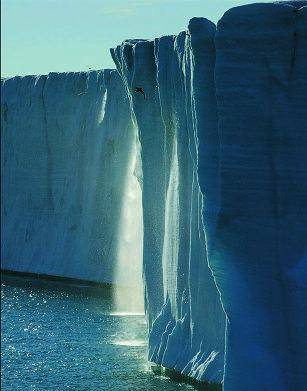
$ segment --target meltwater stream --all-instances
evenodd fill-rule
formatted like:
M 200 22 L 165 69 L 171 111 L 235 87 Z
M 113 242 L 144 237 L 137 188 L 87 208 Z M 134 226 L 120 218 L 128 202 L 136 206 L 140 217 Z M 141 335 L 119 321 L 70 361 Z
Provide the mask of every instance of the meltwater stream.
M 143 315 L 113 312 L 111 296 L 99 288 L 70 285 L 52 281 L 39 281 L 27 278 L 4 276 L 2 280 L 1 290 L 2 344 L 1 383 L 3 391 L 39 391 L 43 390 L 54 391 L 68 390 L 85 391 L 107 391 L 164 390 L 169 391 L 194 389 L 189 385 L 173 382 L 167 378 L 154 376 L 147 364 L 146 323 Z

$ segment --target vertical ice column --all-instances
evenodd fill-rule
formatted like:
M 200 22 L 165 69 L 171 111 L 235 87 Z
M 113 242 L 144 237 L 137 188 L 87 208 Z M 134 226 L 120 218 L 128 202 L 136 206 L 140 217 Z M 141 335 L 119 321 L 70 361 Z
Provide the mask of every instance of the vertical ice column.
M 142 194 L 143 216 L 143 270 L 145 290 L 145 302 L 150 328 L 152 323 L 159 313 L 162 307 L 164 299 L 163 286 L 162 259 L 163 248 L 165 196 L 164 137 L 163 126 L 161 118 L 156 81 L 156 66 L 154 58 L 154 46 L 152 41 L 125 41 L 123 45 L 111 50 L 112 56 L 123 79 L 130 100 L 133 119 L 138 129 L 138 134 L 141 148 L 140 152 L 142 165 Z M 145 98 L 142 93 L 135 91 L 136 86 L 144 90 Z
M 191 250 L 190 227 L 192 218 L 191 213 L 191 207 L 193 172 L 189 148 L 183 75 L 180 68 L 180 60 L 176 48 L 178 44 L 184 53 L 185 34 L 181 34 L 181 38 L 173 36 L 159 38 L 155 40 L 155 58 L 157 66 L 157 79 L 162 117 L 164 125 L 165 141 L 165 151 L 166 161 L 170 163 L 166 176 L 167 190 L 165 220 L 167 229 L 164 236 L 164 247 L 163 262 L 165 274 L 164 282 L 167 298 L 170 302 L 171 319 L 161 339 L 159 350 L 152 355 L 152 360 L 179 372 L 189 373 L 192 368 L 186 368 L 191 358 L 191 337 L 190 310 L 189 271 L 189 259 Z M 152 330 L 153 334 L 159 322 L 158 318 Z M 161 311 L 160 318 L 164 319 L 167 315 Z M 174 197 L 169 197 L 170 193 Z
M 195 289 L 196 274 L 200 277 L 197 296 L 199 301 L 194 301 L 194 314 L 191 319 L 195 319 L 196 328 L 208 346 L 212 346 L 212 350 L 218 353 L 215 358 L 216 368 L 220 368 L 220 375 L 222 380 L 224 369 L 224 352 L 225 316 L 220 299 L 220 295 L 213 279 L 212 272 L 209 267 L 212 248 L 212 239 L 215 235 L 215 229 L 219 206 L 219 141 L 217 125 L 217 110 L 214 81 L 215 52 L 214 41 L 216 27 L 212 22 L 204 18 L 192 18 L 189 23 L 188 29 L 189 33 L 189 47 L 186 52 L 185 81 L 186 85 L 185 90 L 190 94 L 191 104 L 188 123 L 192 125 L 190 132 L 190 144 L 194 144 L 191 150 L 196 173 L 196 182 L 201 191 L 201 203 L 198 207 L 200 216 L 199 229 L 199 236 L 205 235 L 205 256 L 199 271 L 195 268 L 194 275 L 191 279 L 191 289 Z
M 189 33 L 182 32 L 174 40 L 174 51 L 172 71 L 166 70 L 166 74 L 172 75 L 173 93 L 169 102 L 161 102 L 161 106 L 173 106 L 174 125 L 176 133 L 179 167 L 179 184 L 178 188 L 179 200 L 179 233 L 178 237 L 179 245 L 177 273 L 178 286 L 177 291 L 178 301 L 187 302 L 187 307 L 183 306 L 179 312 L 178 326 L 184 319 L 189 324 L 188 329 L 181 328 L 181 333 L 187 337 L 179 344 L 174 337 L 169 339 L 169 345 L 181 344 L 182 348 L 178 353 L 187 363 L 182 372 L 196 379 L 219 383 L 222 379 L 224 354 L 224 338 L 225 318 L 220 304 L 219 295 L 213 280 L 212 275 L 207 263 L 207 252 L 201 216 L 202 200 L 197 174 L 197 150 L 198 142 L 196 134 L 196 124 L 201 111 L 197 111 L 195 107 L 195 93 L 194 88 L 196 84 L 193 80 L 193 57 L 191 51 L 191 41 L 197 39 L 196 31 L 191 31 L 189 25 Z M 189 338 L 189 343 L 183 351 L 183 342 Z M 180 370 L 180 359 L 179 360 L 175 369 Z M 206 72 L 207 68 L 203 67 L 202 72 Z M 206 84 L 202 88 L 207 89 Z M 166 362 L 166 353 L 164 358 Z
M 218 121 L 214 79 L 215 57 L 215 47 L 214 43 L 216 27 L 211 21 L 203 18 L 192 18 L 189 23 L 189 28 L 191 39 L 192 65 L 192 79 L 194 108 L 195 112 L 194 117 L 196 144 L 198 148 L 197 161 L 197 167 L 199 184 L 204 198 L 203 207 L 203 218 L 205 225 L 207 251 L 210 255 L 211 245 L 211 241 L 215 234 L 217 216 L 219 209 L 219 154 L 220 150 L 218 130 Z
M 216 57 L 215 78 L 218 107 L 218 125 L 220 140 L 220 208 L 215 235 L 211 234 L 210 243 L 211 250 L 210 264 L 222 296 L 222 301 L 228 317 L 226 354 L 225 390 L 245 389 L 250 391 L 259 389 L 302 390 L 306 387 L 306 305 L 307 301 L 306 284 L 307 171 L 306 148 L 307 141 L 306 94 L 307 89 L 306 60 L 306 7 L 299 9 L 287 4 L 257 4 L 235 8 L 228 11 L 218 23 L 216 39 Z
M 154 40 L 154 52 L 156 67 L 156 79 L 160 110 L 160 114 L 163 125 L 163 132 L 164 138 L 163 143 L 164 177 L 166 189 L 164 202 L 165 206 L 163 249 L 162 259 L 163 271 L 163 277 L 164 297 L 171 301 L 170 307 L 174 316 L 178 315 L 177 306 L 178 295 L 177 292 L 177 274 L 173 271 L 177 269 L 177 265 L 179 246 L 178 236 L 179 224 L 179 198 L 178 194 L 179 178 L 179 169 L 177 139 L 177 133 L 174 125 L 175 117 L 172 98 L 176 90 L 173 79 L 167 71 L 168 69 L 172 72 L 176 73 L 176 69 L 173 68 L 174 56 L 174 36 L 165 36 Z

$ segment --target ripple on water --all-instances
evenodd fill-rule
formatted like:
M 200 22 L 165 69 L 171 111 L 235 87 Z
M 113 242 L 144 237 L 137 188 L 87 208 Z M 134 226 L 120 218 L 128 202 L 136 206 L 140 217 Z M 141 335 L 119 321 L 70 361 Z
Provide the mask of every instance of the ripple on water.
M 98 294 L 93 295 L 85 289 L 67 287 L 63 284 L 44 282 L 31 286 L 31 280 L 11 277 L 1 285 L 2 310 L 2 363 L 1 378 L 3 391 L 60 391 L 64 390 L 85 391 L 129 391 L 144 390 L 149 391 L 162 390 L 169 391 L 194 389 L 187 385 L 173 382 L 166 378 L 154 376 L 148 367 L 147 358 L 146 322 L 143 314 L 119 312 L 114 311 L 111 301 Z

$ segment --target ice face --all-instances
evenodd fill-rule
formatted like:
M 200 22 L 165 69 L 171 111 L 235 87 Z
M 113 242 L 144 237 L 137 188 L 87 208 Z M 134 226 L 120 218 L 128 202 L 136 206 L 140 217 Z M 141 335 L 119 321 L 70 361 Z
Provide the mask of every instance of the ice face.
M 216 50 L 215 80 L 218 111 L 218 129 L 220 137 L 220 210 L 216 231 L 211 234 L 213 243 L 210 263 L 222 296 L 222 301 L 229 319 L 227 333 L 225 384 L 231 390 L 240 383 L 244 389 L 252 390 L 266 387 L 280 390 L 303 389 L 306 382 L 306 351 L 303 347 L 306 336 L 306 260 L 307 187 L 306 156 L 303 150 L 307 140 L 306 124 L 307 120 L 306 101 L 306 66 L 307 34 L 306 6 L 298 10 L 284 4 L 255 4 L 229 10 L 219 22 L 215 40 Z M 295 271 L 302 268 L 305 263 L 305 275 L 300 278 L 294 277 Z
M 143 210 L 150 218 L 144 220 L 144 273 L 149 324 L 149 359 L 198 379 L 218 382 L 223 378 L 224 390 L 292 389 L 303 390 L 306 383 L 306 282 L 307 214 L 306 127 L 306 35 L 306 2 L 282 2 L 274 4 L 254 4 L 228 10 L 216 27 L 204 18 L 191 19 L 187 33 L 142 42 L 128 41 L 111 52 L 127 90 L 142 146 L 142 163 L 148 170 L 143 173 L 144 188 L 148 187 L 148 193 L 143 194 Z M 225 358 L 223 363 L 223 334 L 225 326 L 222 308 L 226 316 Z M 136 86 L 144 88 L 146 96 L 145 101 L 135 90 Z
M 52 73 L 46 76 L 16 77 L 2 81 L 2 165 L 3 169 L 2 184 L 2 214 L 3 218 L 2 237 L 2 268 L 11 270 L 115 283 L 115 261 L 118 256 L 120 238 L 118 236 L 122 205 L 126 195 L 125 183 L 128 171 L 132 169 L 128 164 L 135 139 L 128 103 L 118 74 L 114 69 L 84 73 Z M 141 257 L 141 246 L 136 243 L 133 256 Z M 125 258 L 132 260 L 128 251 Z M 124 251 L 121 243 L 121 257 Z
M 221 382 L 223 377 L 225 317 L 211 271 L 208 266 L 206 245 L 201 213 L 203 200 L 197 177 L 197 139 L 195 133 L 196 114 L 193 89 L 193 64 L 189 38 L 184 32 L 176 36 L 163 37 L 152 41 L 126 41 L 111 52 L 123 80 L 130 102 L 134 120 L 137 127 L 141 148 L 141 156 L 143 171 L 143 200 L 144 234 L 143 270 L 146 296 L 146 304 L 149 323 L 149 360 L 201 380 L 205 379 L 212 382 Z M 201 73 L 206 75 L 207 67 L 212 71 L 214 56 L 206 63 L 200 62 Z M 213 38 L 212 32 L 208 32 L 207 43 L 209 51 L 212 46 Z M 144 90 L 145 98 L 138 92 L 139 87 Z M 207 22 L 210 30 L 212 26 L 212 22 Z
M 153 40 L 127 40 L 111 51 L 117 70 L 17 78 L 2 81 L 3 215 L 2 244 L 3 268 L 113 282 L 126 280 L 126 254 L 140 259 L 142 250 L 145 302 L 149 332 L 149 360 L 198 380 L 221 383 L 226 391 L 273 389 L 289 391 L 305 389 L 307 361 L 305 345 L 307 338 L 307 202 L 307 128 L 306 92 L 307 88 L 307 43 L 306 2 L 278 2 L 237 7 L 227 11 L 216 26 L 205 18 L 192 18 L 186 32 Z M 135 225 L 128 210 L 141 197 L 142 205 L 135 214 Z M 118 258 L 123 262 L 117 272 L 114 261 Z

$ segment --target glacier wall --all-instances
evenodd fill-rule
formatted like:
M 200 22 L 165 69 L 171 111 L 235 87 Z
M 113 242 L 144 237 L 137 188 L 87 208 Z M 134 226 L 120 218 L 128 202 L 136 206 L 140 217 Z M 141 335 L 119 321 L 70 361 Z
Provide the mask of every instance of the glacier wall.
M 117 258 L 124 256 L 132 261 L 126 267 L 126 278 L 134 273 L 135 265 L 140 265 L 141 249 L 140 237 L 142 216 L 135 214 L 134 221 L 135 228 L 128 239 L 119 238 L 119 227 L 123 222 L 123 204 L 138 202 L 137 198 L 128 200 L 127 183 L 137 195 L 140 190 L 138 182 L 133 175 L 134 168 L 131 164 L 136 146 L 135 131 L 131 121 L 129 106 L 119 75 L 115 70 L 105 70 L 77 73 L 51 73 L 46 76 L 15 77 L 1 81 L 2 201 L 1 259 L 3 269 L 66 277 L 103 282 L 116 282 L 115 270 Z
M 139 135 L 143 176 L 143 215 L 144 233 L 143 270 L 145 289 L 145 295 L 149 327 L 149 360 L 199 380 L 220 383 L 223 377 L 225 317 L 211 271 L 208 266 L 206 243 L 202 220 L 202 207 L 203 199 L 197 177 L 197 142 L 195 133 L 196 123 L 193 87 L 193 71 L 190 44 L 187 33 L 181 33 L 177 37 L 173 36 L 159 38 L 152 41 L 142 41 L 128 40 L 110 52 L 123 79 L 130 102 L 133 119 Z M 204 44 L 208 51 L 212 50 L 212 34 L 213 24 L 209 21 L 201 35 L 197 34 L 195 45 Z M 213 76 L 214 55 L 209 58 L 200 59 L 202 71 L 209 80 Z M 216 109 L 214 104 L 208 111 L 216 120 Z M 215 98 L 213 86 L 205 99 Z M 145 95 L 135 92 L 136 87 L 142 88 Z M 192 26 L 198 31 L 199 24 L 197 19 Z
M 306 2 L 294 2 L 287 4 L 256 4 L 229 10 L 219 22 L 215 39 L 216 51 L 215 79 L 218 113 L 218 129 L 220 137 L 220 201 L 218 221 L 214 232 L 210 232 L 212 242 L 210 262 L 228 319 L 227 328 L 227 352 L 224 385 L 232 390 L 240 383 L 244 389 L 252 390 L 257 389 L 300 390 L 306 388 L 307 374 L 306 328 L 307 324 L 307 162 L 305 149 L 307 144 L 307 112 L 306 108 L 307 78 L 307 11 Z
M 140 142 L 143 171 L 144 244 L 143 263 L 146 303 L 149 322 L 149 360 L 199 380 L 223 384 L 224 390 L 303 390 L 306 386 L 307 351 L 306 347 L 307 307 L 307 164 L 305 151 L 307 139 L 306 85 L 307 81 L 307 40 L 306 2 L 280 2 L 269 4 L 256 4 L 233 8 L 224 14 L 217 26 L 202 17 L 192 19 L 186 32 L 153 40 L 127 40 L 111 52 L 126 89 Z
M 2 268 L 100 281 L 124 283 L 130 273 L 139 277 L 140 271 L 133 260 L 142 258 L 146 310 L 148 322 L 150 361 L 197 380 L 222 384 L 226 391 L 265 390 L 304 391 L 307 382 L 307 155 L 305 151 L 307 143 L 307 40 L 306 1 L 290 1 L 237 7 L 226 12 L 217 25 L 204 18 L 192 18 L 186 32 L 153 40 L 128 40 L 110 51 L 118 70 L 13 78 L 2 81 L 2 217 Z

